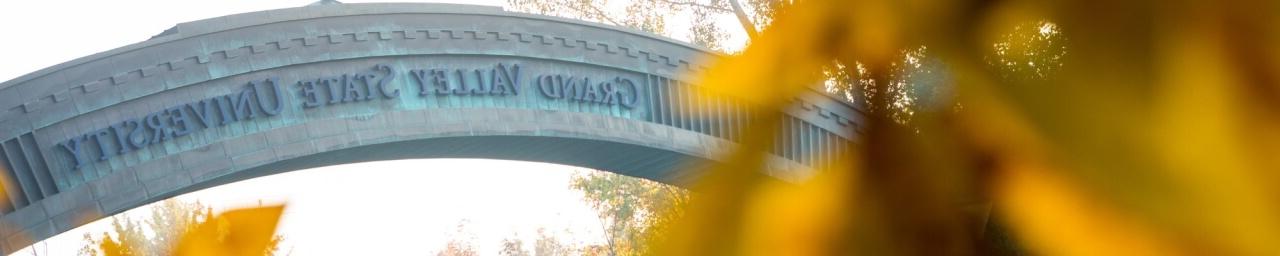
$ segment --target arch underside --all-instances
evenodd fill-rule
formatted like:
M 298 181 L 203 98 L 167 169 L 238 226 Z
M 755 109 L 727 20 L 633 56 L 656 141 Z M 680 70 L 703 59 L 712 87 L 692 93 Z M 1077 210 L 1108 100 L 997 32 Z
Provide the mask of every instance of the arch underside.
M 659 149 L 623 143 L 584 139 L 531 136 L 501 136 L 471 136 L 434 138 L 386 143 L 314 154 L 288 160 L 284 160 L 237 172 L 198 184 L 193 184 L 170 194 L 157 197 L 153 201 L 237 181 L 286 172 L 333 165 L 390 160 L 441 158 L 472 158 L 527 161 L 552 163 L 601 170 L 685 187 L 698 177 L 695 171 L 709 166 L 713 161 L 705 158 Z M 422 171 L 437 171 L 431 166 L 422 166 Z M 464 168 L 452 171 L 469 171 Z

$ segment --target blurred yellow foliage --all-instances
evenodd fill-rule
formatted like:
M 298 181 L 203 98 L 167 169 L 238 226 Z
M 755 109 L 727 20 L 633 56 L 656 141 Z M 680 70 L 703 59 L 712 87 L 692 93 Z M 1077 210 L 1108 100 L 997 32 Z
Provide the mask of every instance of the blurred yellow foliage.
M 188 230 L 178 242 L 174 253 L 181 256 L 222 255 L 267 255 L 280 217 L 283 212 L 284 206 L 268 206 L 264 207 L 238 209 L 225 212 Z
M 981 242 L 988 219 L 1001 220 L 1029 253 L 1053 255 L 1280 255 L 1280 48 L 1280 3 L 1273 1 L 1088 1 L 806 0 L 787 7 L 740 55 L 723 58 L 701 80 L 712 91 L 753 102 L 756 112 L 741 148 L 697 185 L 689 213 L 675 225 L 665 243 L 656 245 L 658 255 L 969 255 L 989 253 Z M 878 113 L 867 113 L 855 152 L 801 184 L 786 184 L 762 176 L 766 153 L 779 129 L 779 114 L 794 95 L 821 81 L 822 66 L 835 62 L 864 64 L 881 87 L 895 52 L 916 45 L 927 45 L 945 64 L 955 81 L 956 102 L 962 110 L 922 114 L 907 128 Z M 1008 79 L 985 60 L 996 51 L 1027 44 L 999 44 L 1016 26 L 1050 20 L 1048 28 L 1067 37 L 1059 70 L 1030 79 Z M 990 217 L 964 210 L 992 204 Z

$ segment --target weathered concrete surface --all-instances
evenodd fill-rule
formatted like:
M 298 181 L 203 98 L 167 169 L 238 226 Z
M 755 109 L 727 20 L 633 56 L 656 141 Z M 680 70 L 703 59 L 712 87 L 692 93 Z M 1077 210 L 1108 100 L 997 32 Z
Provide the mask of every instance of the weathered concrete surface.
M 715 161 L 741 135 L 749 116 L 742 103 L 723 97 L 700 97 L 699 87 L 686 83 L 688 74 L 704 69 L 711 54 L 699 48 L 633 30 L 550 17 L 505 12 L 497 8 L 438 4 L 342 4 L 253 12 L 180 24 L 157 38 L 64 63 L 0 84 L 0 169 L 8 198 L 0 198 L 0 251 L 7 253 L 105 216 L 185 192 L 244 179 L 317 166 L 366 161 L 432 157 L 513 159 L 578 165 L 680 185 L 699 176 L 694 167 Z M 281 113 L 208 128 L 101 160 L 84 159 L 84 166 L 75 169 L 73 155 L 59 145 L 129 119 L 244 89 L 247 83 L 277 77 L 287 92 Z M 795 107 L 787 111 L 787 135 L 779 138 L 769 175 L 787 180 L 803 179 L 813 165 L 821 165 L 857 137 L 858 110 L 817 90 L 797 98 Z M 419 96 L 415 78 L 403 72 L 413 69 L 487 70 L 497 64 L 518 65 L 526 77 L 520 94 L 499 96 Z M 402 90 L 399 97 L 307 108 L 302 106 L 296 81 L 370 70 L 380 64 L 396 69 L 391 86 Z M 549 99 L 529 84 L 536 74 L 629 79 L 639 84 L 634 108 Z

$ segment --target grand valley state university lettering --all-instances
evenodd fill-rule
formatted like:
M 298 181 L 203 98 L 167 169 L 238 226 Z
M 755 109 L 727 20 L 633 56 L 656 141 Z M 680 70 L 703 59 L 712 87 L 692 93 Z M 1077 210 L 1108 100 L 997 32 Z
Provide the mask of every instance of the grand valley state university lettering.
M 237 92 L 208 98 L 171 107 L 136 118 L 129 119 L 77 136 L 60 143 L 56 147 L 70 155 L 74 162 L 72 169 L 78 169 L 91 160 L 102 161 L 156 144 L 191 134 L 207 128 L 226 125 L 246 120 L 279 116 L 285 109 L 286 95 L 292 94 L 298 97 L 304 109 L 312 109 L 330 105 L 399 98 L 401 90 L 393 82 L 397 79 L 396 72 L 392 66 L 379 64 L 366 71 L 297 81 L 290 89 L 274 77 L 250 82 Z M 540 75 L 531 80 L 522 80 L 519 66 L 499 63 L 488 69 L 412 69 L 407 72 L 418 91 L 418 97 L 425 99 L 431 96 L 501 97 L 518 95 L 522 92 L 521 81 L 530 81 L 529 87 L 535 87 L 537 92 L 547 99 L 633 108 L 638 99 L 639 89 L 634 81 L 620 76 L 592 83 L 589 77 L 577 77 L 560 74 Z

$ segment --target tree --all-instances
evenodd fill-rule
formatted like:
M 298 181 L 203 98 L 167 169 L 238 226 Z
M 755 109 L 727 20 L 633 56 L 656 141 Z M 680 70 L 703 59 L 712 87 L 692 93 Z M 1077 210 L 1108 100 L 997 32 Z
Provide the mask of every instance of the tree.
M 113 216 L 111 225 L 115 234 L 114 238 L 108 233 L 104 232 L 100 239 L 95 239 L 88 233 L 84 234 L 83 238 L 87 244 L 79 250 L 81 255 L 127 255 L 131 256 L 136 255 L 161 255 L 157 252 L 153 253 L 150 248 L 150 244 L 146 238 L 139 223 L 126 217 Z
M 475 248 L 471 244 L 457 240 L 452 240 L 446 243 L 446 247 L 435 255 L 439 256 L 474 256 L 479 255 Z
M 85 245 L 79 250 L 80 255 L 88 255 L 92 256 L 103 255 L 128 255 L 139 256 L 162 255 L 172 255 L 174 247 L 183 234 L 189 229 L 205 222 L 213 217 L 212 208 L 204 205 L 199 202 L 190 203 L 182 202 L 171 198 L 162 201 L 153 207 L 149 218 L 143 221 L 138 221 L 126 216 L 112 216 L 112 232 L 105 232 L 100 236 L 96 238 L 89 234 L 84 234 L 83 238 Z M 264 255 L 273 255 L 284 237 L 277 235 L 270 242 Z M 150 236 L 146 235 L 144 228 L 154 234 Z
M 943 61 L 929 54 L 928 47 L 922 45 L 914 48 L 901 50 L 882 72 L 886 74 L 880 79 L 862 63 L 854 62 L 851 66 L 837 60 L 824 69 L 823 73 L 827 78 L 824 84 L 826 91 L 840 96 L 845 100 L 862 107 L 872 114 L 883 115 L 900 124 L 909 124 L 918 113 L 934 112 L 953 109 L 954 104 L 951 98 L 952 80 Z
M 511 237 L 505 238 L 501 241 L 501 250 L 499 251 L 499 255 L 510 256 L 530 256 L 530 253 L 524 248 L 523 243 L 515 234 Z
M 715 23 L 716 19 L 722 15 L 733 15 L 738 17 L 748 35 L 754 34 L 758 29 L 747 17 L 758 13 L 750 13 L 735 0 L 629 0 L 621 3 L 604 1 L 547 0 L 508 0 L 508 5 L 518 11 L 585 20 L 633 28 L 670 37 L 674 35 L 668 29 L 668 21 L 686 18 L 692 22 L 689 27 L 688 42 L 722 52 L 728 49 L 723 43 L 728 38 L 728 32 Z M 747 2 L 755 11 L 770 5 L 771 0 L 751 0 Z
M 498 255 L 515 256 L 557 256 L 580 255 L 605 255 L 596 247 L 589 246 L 585 247 L 578 247 L 572 244 L 566 243 L 555 236 L 544 228 L 537 229 L 537 236 L 534 242 L 534 247 L 532 252 L 524 248 L 524 243 L 518 238 L 518 234 L 511 237 L 505 238 L 501 241 L 502 248 Z
M 571 245 L 563 243 L 562 241 L 548 233 L 544 228 L 539 228 L 537 232 L 538 233 L 538 237 L 535 242 L 534 252 L 533 256 L 565 256 L 572 255 L 578 250 Z
M 609 250 L 611 255 L 641 255 L 647 252 L 647 246 L 651 240 L 660 240 L 664 238 L 664 232 L 672 221 L 680 217 L 689 197 L 688 191 L 669 185 L 634 177 L 597 171 L 575 173 L 571 182 L 571 188 L 580 191 L 584 196 L 584 200 L 594 207 L 600 216 Z
M 459 221 L 454 232 L 451 236 L 450 240 L 446 242 L 445 247 L 436 253 L 437 256 L 474 256 L 479 254 L 472 242 L 475 238 L 473 234 L 468 233 L 466 226 L 469 222 L 468 218 Z
M 999 41 L 992 46 L 992 52 L 986 58 L 987 63 L 999 72 L 996 72 L 1001 78 L 1011 82 L 1043 81 L 1056 74 L 1063 64 L 1064 57 L 1067 53 L 1067 41 L 1055 23 L 1045 20 L 1030 22 L 1015 25 L 1006 33 L 1000 35 Z
M 734 0 L 632 0 L 619 4 L 604 1 L 542 0 L 508 0 L 508 5 L 519 11 L 579 19 L 634 28 L 666 36 L 673 36 L 666 26 L 668 20 L 687 19 L 691 21 L 687 40 L 694 44 L 721 51 L 739 47 L 724 44 L 729 32 L 714 21 L 722 15 L 731 15 L 739 21 L 741 29 L 752 39 L 758 31 L 767 29 L 775 17 L 796 2 L 788 0 L 750 0 L 741 2 Z M 901 49 L 890 64 L 883 67 L 868 67 L 858 62 L 833 61 L 821 72 L 827 78 L 820 88 L 877 115 L 884 115 L 900 124 L 910 124 L 916 114 L 961 109 L 960 105 L 954 103 L 952 79 L 944 62 L 928 53 L 928 45 L 919 45 L 914 47 Z M 1015 63 L 1021 65 L 1029 63 L 1042 63 L 1042 68 L 1016 68 L 1046 74 L 1045 66 L 1060 65 L 1060 58 L 1065 46 L 1058 39 L 1056 26 L 1046 22 L 1041 24 L 1021 26 L 1018 31 L 1005 36 L 1006 42 L 1021 42 L 1030 37 L 1026 30 L 1046 30 L 1046 26 L 1052 33 L 1042 35 L 1043 40 L 1030 42 L 1047 42 L 1053 44 L 1046 47 L 1023 48 L 1029 44 L 1007 44 L 991 58 L 993 63 Z M 1028 56 L 1049 58 L 1042 61 L 1009 61 Z M 620 13 L 619 6 L 626 6 Z M 1016 73 L 1021 71 L 1011 71 L 1004 74 Z

